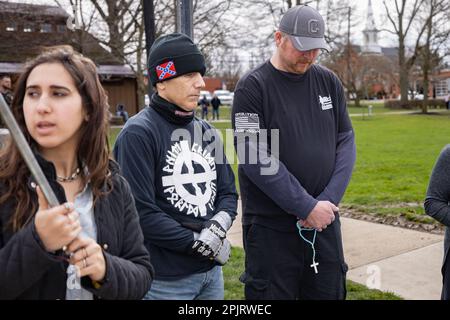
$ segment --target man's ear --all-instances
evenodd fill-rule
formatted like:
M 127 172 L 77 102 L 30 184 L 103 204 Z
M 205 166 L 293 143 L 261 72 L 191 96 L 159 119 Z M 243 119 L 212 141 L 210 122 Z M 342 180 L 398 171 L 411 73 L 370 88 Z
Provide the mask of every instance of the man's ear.
M 159 92 L 164 91 L 166 88 L 165 84 L 163 83 L 165 82 L 158 82 L 156 85 L 156 90 Z
M 281 31 L 277 31 L 274 33 L 274 37 L 277 48 L 281 43 L 283 36 L 283 35 Z

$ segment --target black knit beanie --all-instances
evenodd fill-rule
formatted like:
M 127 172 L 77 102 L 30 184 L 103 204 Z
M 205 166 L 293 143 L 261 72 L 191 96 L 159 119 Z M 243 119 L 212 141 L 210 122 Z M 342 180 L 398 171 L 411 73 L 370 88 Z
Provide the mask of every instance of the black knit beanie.
M 203 76 L 206 70 L 205 61 L 204 57 L 198 48 L 188 36 L 178 33 L 173 33 L 168 35 L 162 36 L 155 40 L 150 50 L 148 62 L 148 72 L 150 80 L 153 86 L 156 86 L 156 83 L 177 77 L 181 75 L 193 72 L 199 72 Z

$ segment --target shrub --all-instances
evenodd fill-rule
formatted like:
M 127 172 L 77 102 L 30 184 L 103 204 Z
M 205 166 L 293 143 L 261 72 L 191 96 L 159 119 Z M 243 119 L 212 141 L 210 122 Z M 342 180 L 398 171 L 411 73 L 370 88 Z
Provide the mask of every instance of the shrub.
M 402 106 L 400 100 L 385 100 L 384 104 L 385 108 L 396 109 L 413 109 L 422 108 L 423 103 L 424 105 L 424 100 L 409 100 L 407 106 Z M 427 102 L 428 108 L 445 108 L 445 101 L 441 99 L 429 99 Z

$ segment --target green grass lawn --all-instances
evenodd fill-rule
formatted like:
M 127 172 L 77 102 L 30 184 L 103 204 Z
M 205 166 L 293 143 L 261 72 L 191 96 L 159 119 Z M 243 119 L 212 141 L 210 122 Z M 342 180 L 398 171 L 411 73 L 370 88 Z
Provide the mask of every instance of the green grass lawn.
M 230 120 L 231 118 L 231 106 L 227 105 L 221 105 L 219 108 L 219 120 Z M 212 106 L 208 107 L 208 120 L 212 119 L 213 114 L 212 113 Z M 196 112 L 196 116 L 200 118 L 201 118 L 202 115 L 200 107 L 197 107 Z
M 360 102 L 361 106 L 356 108 L 354 102 L 350 101 L 347 106 L 349 114 L 363 114 L 361 113 L 368 114 L 368 106 L 371 105 L 373 114 L 377 114 L 395 112 L 407 112 L 412 110 L 405 110 L 401 109 L 399 110 L 395 110 L 389 109 L 384 107 L 384 102 L 379 100 L 374 100 L 372 101 L 366 100 Z M 221 106 L 219 109 L 220 120 L 231 120 L 231 106 Z M 208 117 L 212 119 L 212 110 L 210 106 L 209 110 Z M 196 115 L 201 116 L 200 109 Z
M 114 146 L 114 144 L 116 140 L 117 136 L 119 133 L 121 129 L 116 127 L 117 128 L 110 128 L 109 144 L 112 152 L 112 150 Z
M 242 273 L 244 269 L 244 250 L 241 248 L 233 247 L 231 257 L 228 263 L 223 267 L 223 271 L 225 284 L 225 300 L 240 300 L 244 299 L 244 285 L 239 281 L 239 277 Z M 360 284 L 347 280 L 347 300 L 399 300 L 400 298 L 394 294 L 377 290 L 372 290 Z
M 383 214 L 405 214 L 412 217 L 418 214 L 423 214 L 422 202 L 425 196 L 428 183 L 432 168 L 442 148 L 450 142 L 450 116 L 446 115 L 416 115 L 376 116 L 369 120 L 363 120 L 357 117 L 352 120 L 356 135 L 357 153 L 357 159 L 353 176 L 344 198 L 343 203 L 369 207 L 372 212 Z M 409 202 L 408 206 L 395 206 Z
M 368 112 L 368 106 L 372 104 L 372 114 L 376 114 L 393 111 L 384 107 L 384 102 L 380 101 L 362 101 L 361 103 L 361 107 L 355 107 L 355 106 L 353 102 L 349 102 L 347 105 L 347 109 L 350 115 L 351 114 L 361 114 L 363 113 L 367 114 Z
M 368 105 L 372 105 L 372 113 L 376 114 L 388 112 L 398 111 L 400 110 L 393 110 L 384 108 L 384 102 L 374 101 L 365 101 L 361 103 L 361 107 L 355 107 L 353 103 L 348 104 L 348 112 L 351 114 L 359 114 L 368 112 Z M 219 114 L 220 120 L 231 120 L 231 106 L 221 106 L 219 109 Z M 209 108 L 208 118 L 212 118 L 212 110 L 213 109 Z M 201 113 L 199 110 L 197 115 L 201 117 Z
M 372 104 L 372 112 L 375 114 L 397 111 L 402 111 L 400 110 L 393 110 L 384 108 L 384 101 L 361 101 L 361 107 L 355 107 L 353 102 L 348 103 L 348 112 L 351 114 L 359 114 L 368 112 L 368 106 Z M 221 106 L 219 109 L 219 114 L 220 120 L 231 120 L 231 106 Z M 212 116 L 212 110 L 210 107 L 208 116 L 211 118 Z M 201 112 L 197 114 L 201 116 Z

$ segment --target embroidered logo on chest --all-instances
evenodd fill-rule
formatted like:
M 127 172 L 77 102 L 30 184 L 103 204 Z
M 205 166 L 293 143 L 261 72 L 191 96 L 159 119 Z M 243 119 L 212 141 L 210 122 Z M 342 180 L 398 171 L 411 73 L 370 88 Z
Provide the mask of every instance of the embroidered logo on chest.
M 333 108 L 332 101 L 330 96 L 325 96 L 323 97 L 319 95 L 319 101 L 321 105 L 321 109 L 324 110 L 332 109 Z

